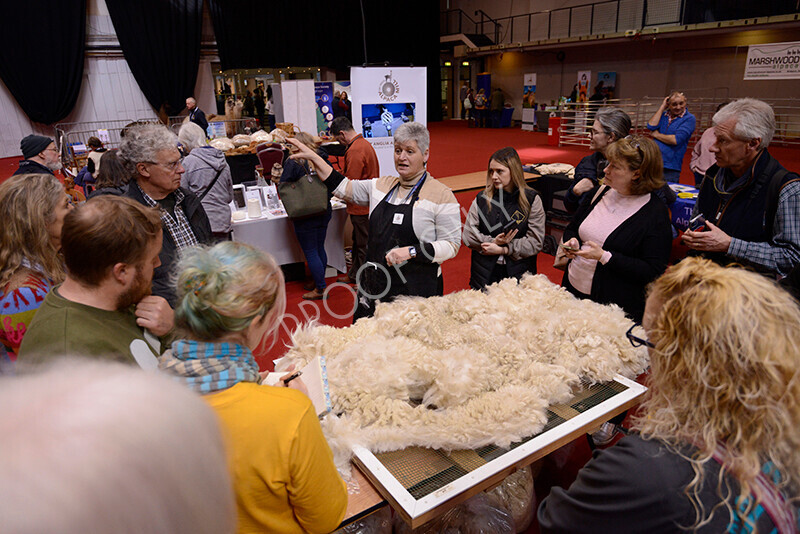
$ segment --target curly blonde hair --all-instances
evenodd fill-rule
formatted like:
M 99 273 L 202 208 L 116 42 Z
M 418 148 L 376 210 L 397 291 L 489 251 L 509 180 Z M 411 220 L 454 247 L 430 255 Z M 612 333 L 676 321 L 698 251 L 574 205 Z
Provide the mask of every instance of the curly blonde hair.
M 760 501 L 750 498 L 755 478 L 766 464 L 771 464 L 780 475 L 777 485 L 796 506 L 800 475 L 800 357 L 800 310 L 790 295 L 765 277 L 738 267 L 723 268 L 706 259 L 690 258 L 670 268 L 650 286 L 650 298 L 660 307 L 648 332 L 652 344 L 650 388 L 635 423 L 644 438 L 660 440 L 691 463 L 696 475 L 684 490 L 695 510 L 695 528 L 708 524 L 717 510 L 723 507 L 732 515 L 755 527 L 747 517 Z M 699 500 L 707 467 L 717 443 L 725 444 L 730 456 L 725 468 L 740 485 L 738 496 L 724 483 L 722 469 L 715 487 L 722 502 L 708 511 Z M 695 445 L 696 451 L 690 457 L 684 452 L 686 444 Z
M 54 220 L 54 213 L 58 203 L 63 202 L 66 194 L 62 185 L 52 174 L 24 174 L 11 177 L 0 186 L 0 219 L 3 223 L 0 227 L 0 288 L 5 287 L 22 267 L 24 259 L 38 266 L 44 275 L 56 283 L 63 282 L 65 275 L 63 262 L 57 251 L 53 246 L 47 228 Z
M 179 263 L 177 285 L 178 301 L 175 310 L 175 322 L 182 336 L 203 341 L 215 341 L 229 334 L 245 331 L 253 320 L 270 313 L 271 324 L 267 332 L 273 331 L 279 324 L 285 308 L 285 295 L 282 271 L 270 255 L 245 244 L 234 242 L 222 242 L 210 248 L 197 247 L 187 250 Z

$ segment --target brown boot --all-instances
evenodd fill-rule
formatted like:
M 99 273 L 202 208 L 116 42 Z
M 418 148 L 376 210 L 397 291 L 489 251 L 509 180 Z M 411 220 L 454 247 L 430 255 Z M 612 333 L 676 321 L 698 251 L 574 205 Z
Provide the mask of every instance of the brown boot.
M 308 300 L 322 300 L 324 297 L 324 291 L 323 291 L 316 288 L 311 291 L 302 295 L 302 298 Z
M 341 275 L 337 277 L 337 282 L 348 284 L 356 284 L 355 280 L 351 279 L 349 275 L 346 273 Z

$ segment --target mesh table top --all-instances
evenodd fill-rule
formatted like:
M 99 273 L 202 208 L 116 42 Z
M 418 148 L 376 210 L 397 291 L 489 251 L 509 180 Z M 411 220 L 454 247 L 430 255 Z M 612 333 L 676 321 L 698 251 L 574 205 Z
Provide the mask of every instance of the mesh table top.
M 499 458 L 539 435 L 552 429 L 628 389 L 625 385 L 615 381 L 591 386 L 576 392 L 574 397 L 567 404 L 553 405 L 548 408 L 548 421 L 540 433 L 513 444 L 508 450 L 491 445 L 475 450 L 458 450 L 449 452 L 419 447 L 412 447 L 397 451 L 375 454 L 376 458 L 403 487 L 417 500 L 431 494 L 493 460 Z

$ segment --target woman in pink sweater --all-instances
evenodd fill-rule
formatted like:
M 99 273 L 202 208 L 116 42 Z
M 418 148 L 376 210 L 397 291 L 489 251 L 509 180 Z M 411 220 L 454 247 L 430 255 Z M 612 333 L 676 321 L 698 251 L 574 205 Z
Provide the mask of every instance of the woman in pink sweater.
M 672 237 L 669 214 L 665 205 L 654 193 L 664 185 L 661 155 L 655 143 L 647 137 L 628 137 L 612 144 L 606 150 L 606 157 L 609 162 L 605 170 L 604 182 L 591 193 L 592 201 L 580 207 L 564 234 L 563 246 L 570 260 L 561 285 L 580 298 L 587 298 L 603 304 L 617 304 L 634 320 L 641 321 L 645 299 L 645 287 L 665 270 L 670 254 Z

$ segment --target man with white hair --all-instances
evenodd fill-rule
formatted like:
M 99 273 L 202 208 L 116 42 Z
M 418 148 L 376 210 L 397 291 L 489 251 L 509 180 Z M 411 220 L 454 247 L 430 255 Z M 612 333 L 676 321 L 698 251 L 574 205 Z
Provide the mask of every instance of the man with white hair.
M 131 127 L 126 133 L 117 154 L 132 176 L 126 194 L 143 205 L 159 208 L 163 229 L 163 245 L 159 256 L 161 265 L 155 269 L 152 282 L 152 294 L 166 299 L 173 308 L 176 296 L 171 279 L 173 270 L 181 250 L 201 244 L 211 244 L 212 233 L 208 217 L 197 197 L 187 189 L 181 188 L 181 176 L 185 171 L 177 144 L 178 138 L 163 125 L 146 124 Z
M 782 167 L 767 151 L 775 130 L 775 115 L 770 105 L 760 100 L 745 98 L 730 103 L 718 111 L 712 118 L 716 140 L 709 150 L 715 155 L 716 163 L 707 170 L 701 184 L 694 214 L 705 217 L 705 228 L 686 232 L 682 238 L 689 248 L 721 264 L 735 262 L 747 264 L 762 272 L 783 276 L 787 275 L 800 260 L 800 177 Z
M 229 534 L 236 530 L 235 498 L 228 473 L 224 444 L 215 415 L 199 396 L 164 376 L 119 364 L 83 361 L 69 359 L 30 374 L 20 365 L 16 376 L 0 378 L 0 403 L 3 407 L 0 430 L 0 516 L 4 533 L 56 532 L 66 534 L 112 532 L 116 534 Z
M 186 107 L 189 113 L 189 120 L 202 128 L 205 133 L 208 127 L 208 123 L 204 112 L 197 107 L 196 99 L 192 97 L 188 97 L 186 100 Z

